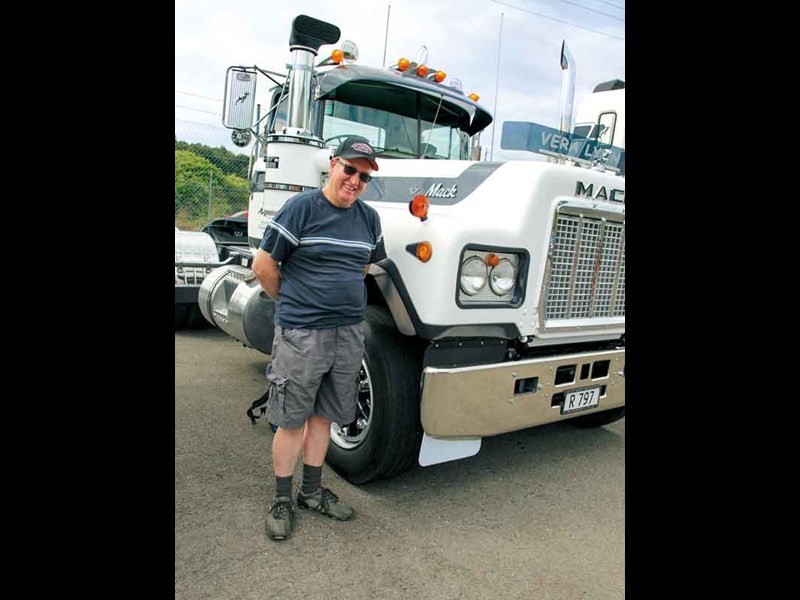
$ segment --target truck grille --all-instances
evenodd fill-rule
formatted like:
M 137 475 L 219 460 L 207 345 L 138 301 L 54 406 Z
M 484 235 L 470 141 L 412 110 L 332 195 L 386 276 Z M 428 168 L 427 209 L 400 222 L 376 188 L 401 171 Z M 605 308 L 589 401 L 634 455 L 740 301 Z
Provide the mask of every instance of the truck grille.
M 546 283 L 545 319 L 563 319 L 625 316 L 625 252 L 624 223 L 594 218 L 558 213 L 551 242 L 549 274 Z

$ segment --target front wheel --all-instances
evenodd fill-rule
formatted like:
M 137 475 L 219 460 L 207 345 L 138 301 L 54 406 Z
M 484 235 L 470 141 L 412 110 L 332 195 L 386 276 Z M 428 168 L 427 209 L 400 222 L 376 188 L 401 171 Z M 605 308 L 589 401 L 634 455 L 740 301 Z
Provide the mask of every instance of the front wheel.
M 421 367 L 418 355 L 411 347 L 407 339 L 389 325 L 391 318 L 385 311 L 371 307 L 366 320 L 365 353 L 359 377 L 356 421 L 341 427 L 335 423 L 331 425 L 331 440 L 326 461 L 337 473 L 352 483 L 357 484 L 394 476 L 410 468 L 416 464 L 422 437 L 420 418 L 420 394 L 419 390 Z

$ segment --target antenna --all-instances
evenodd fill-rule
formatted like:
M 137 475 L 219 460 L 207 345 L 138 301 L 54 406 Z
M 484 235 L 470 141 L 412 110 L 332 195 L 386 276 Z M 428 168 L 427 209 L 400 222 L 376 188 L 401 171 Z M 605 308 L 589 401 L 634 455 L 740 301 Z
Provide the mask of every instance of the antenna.
M 499 81 L 500 60 L 501 52 L 502 33 L 503 17 L 503 13 L 501 13 L 500 28 L 498 44 L 498 54 L 496 72 L 496 79 L 495 98 L 493 114 L 494 118 L 492 124 L 492 135 L 489 156 L 489 160 L 491 161 L 493 157 L 494 135 L 497 118 L 497 101 Z
M 388 36 L 389 24 L 389 19 L 391 6 L 389 2 L 388 6 L 387 13 L 385 40 L 384 49 L 383 62 L 382 66 L 385 67 Z

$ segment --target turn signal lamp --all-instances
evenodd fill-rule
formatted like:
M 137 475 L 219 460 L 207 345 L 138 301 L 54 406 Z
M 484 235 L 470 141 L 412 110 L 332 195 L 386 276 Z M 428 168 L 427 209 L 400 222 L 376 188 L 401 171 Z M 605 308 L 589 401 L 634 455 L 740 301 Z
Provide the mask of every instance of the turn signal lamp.
M 437 83 L 441 83 L 446 77 L 446 73 L 442 71 L 437 71 L 434 75 L 434 79 Z
M 411 63 L 408 59 L 404 58 L 400 58 L 398 61 L 397 65 L 399 70 L 404 72 L 405 71 L 409 68 Z
M 490 267 L 494 267 L 498 265 L 500 262 L 500 258 L 495 254 L 490 254 L 486 256 L 486 262 Z
M 417 257 L 420 261 L 424 263 L 429 261 L 432 256 L 432 247 L 431 243 L 427 241 L 424 241 L 417 244 L 415 252 Z
M 331 59 L 334 63 L 339 64 L 344 60 L 344 52 L 340 49 L 336 49 L 332 51 L 331 55 Z
M 409 204 L 409 209 L 412 215 L 419 218 L 422 221 L 426 220 L 430 204 L 429 199 L 423 194 L 419 194 L 412 199 Z
M 427 75 L 429 71 L 429 67 L 423 64 L 422 64 L 417 67 L 416 72 L 417 76 L 423 77 L 427 76 Z
M 475 102 L 477 102 L 480 98 L 480 96 L 479 95 L 475 93 L 472 93 L 467 96 Z

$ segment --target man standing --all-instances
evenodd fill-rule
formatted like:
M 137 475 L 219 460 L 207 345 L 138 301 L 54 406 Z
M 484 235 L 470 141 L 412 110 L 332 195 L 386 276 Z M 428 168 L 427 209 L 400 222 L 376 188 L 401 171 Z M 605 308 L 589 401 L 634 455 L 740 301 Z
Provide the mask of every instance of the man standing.
M 351 135 L 334 152 L 329 165 L 329 180 L 323 188 L 298 194 L 289 199 L 270 222 L 251 266 L 262 287 L 276 302 L 274 343 L 267 377 L 269 384 L 268 421 L 278 426 L 272 447 L 276 484 L 275 497 L 267 515 L 266 530 L 272 540 L 288 539 L 293 530 L 292 476 L 301 451 L 303 455 L 303 481 L 297 496 L 297 505 L 343 521 L 353 518 L 354 510 L 321 484 L 321 470 L 328 448 L 330 423 L 347 424 L 355 420 L 358 380 L 364 349 L 366 298 L 365 278 L 369 265 L 386 257 L 379 216 L 373 208 L 357 200 L 378 167 L 373 149 L 366 138 Z

